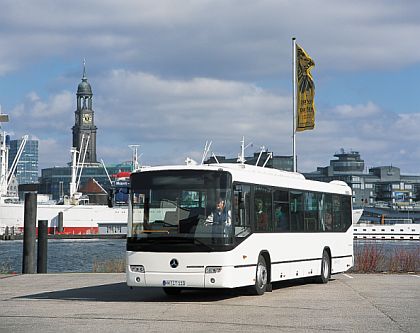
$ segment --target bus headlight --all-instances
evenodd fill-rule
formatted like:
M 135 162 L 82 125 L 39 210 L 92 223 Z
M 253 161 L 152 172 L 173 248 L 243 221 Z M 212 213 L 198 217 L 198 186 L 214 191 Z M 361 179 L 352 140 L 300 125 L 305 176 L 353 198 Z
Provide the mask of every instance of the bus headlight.
M 206 274 L 209 273 L 217 273 L 221 272 L 222 268 L 221 266 L 208 266 L 205 268 L 205 272 Z
M 130 270 L 131 272 L 140 273 L 145 273 L 145 269 L 143 265 L 130 265 Z

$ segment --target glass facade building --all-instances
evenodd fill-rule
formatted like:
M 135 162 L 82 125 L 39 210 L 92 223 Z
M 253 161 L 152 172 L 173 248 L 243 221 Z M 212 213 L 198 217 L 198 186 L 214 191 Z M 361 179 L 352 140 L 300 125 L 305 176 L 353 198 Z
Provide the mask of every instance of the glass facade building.
M 16 178 L 18 184 L 30 184 L 38 182 L 38 140 L 27 140 L 26 144 L 24 148 L 19 161 L 17 165 L 15 174 Z M 16 156 L 20 146 L 22 142 L 22 138 L 17 140 L 10 140 L 9 158 L 8 163 L 10 170 L 10 168 Z

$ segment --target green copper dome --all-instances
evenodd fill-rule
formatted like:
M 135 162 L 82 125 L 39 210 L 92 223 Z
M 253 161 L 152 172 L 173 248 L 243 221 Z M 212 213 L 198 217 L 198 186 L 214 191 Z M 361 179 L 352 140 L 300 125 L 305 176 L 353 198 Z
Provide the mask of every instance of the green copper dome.
M 88 83 L 86 78 L 83 78 L 81 83 L 79 83 L 77 91 L 77 94 L 85 94 L 92 95 L 92 92 L 91 85 Z
M 85 60 L 84 62 L 84 65 L 82 81 L 78 86 L 77 93 L 79 95 L 92 95 L 92 91 L 91 86 L 87 81 L 86 72 Z

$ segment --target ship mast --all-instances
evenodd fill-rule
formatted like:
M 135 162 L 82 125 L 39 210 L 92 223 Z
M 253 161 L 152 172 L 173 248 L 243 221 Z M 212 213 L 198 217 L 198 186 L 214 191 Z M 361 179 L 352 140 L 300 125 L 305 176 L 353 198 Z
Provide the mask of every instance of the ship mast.
M 133 172 L 139 169 L 140 167 L 139 161 L 138 148 L 141 146 L 137 144 L 131 144 L 127 146 L 132 149 L 132 172 Z
M 246 145 L 245 144 L 245 137 L 243 136 L 241 143 L 241 151 L 239 155 L 238 156 L 237 162 L 243 165 L 244 165 L 246 161 L 245 156 L 245 149 L 246 149 L 254 144 L 252 142 Z
M 8 168 L 7 170 L 8 164 L 7 166 L 8 158 L 8 149 L 6 143 L 6 136 L 5 132 L 3 132 L 1 128 L 1 124 L 4 122 L 8 122 L 9 120 L 8 115 L 6 114 L 1 114 L 1 108 L 0 110 L 0 197 L 5 196 L 7 193 L 7 178 Z
M 24 135 L 20 145 L 12 163 L 9 170 L 8 162 L 9 154 L 8 155 L 9 149 L 6 134 L 5 132 L 1 130 L 1 122 L 8 122 L 9 118 L 7 114 L 1 114 L 1 107 L 0 109 L 0 197 L 7 195 L 9 186 L 12 180 L 12 177 L 16 170 L 19 161 L 25 147 L 26 143 L 28 139 L 28 135 Z

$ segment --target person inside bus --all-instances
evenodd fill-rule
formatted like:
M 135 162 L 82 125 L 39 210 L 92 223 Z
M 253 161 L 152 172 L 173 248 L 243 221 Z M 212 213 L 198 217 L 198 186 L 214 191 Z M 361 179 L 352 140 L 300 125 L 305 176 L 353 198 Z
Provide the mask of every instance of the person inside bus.
M 275 216 L 277 224 L 276 228 L 278 232 L 279 231 L 286 231 L 289 229 L 286 213 L 283 208 L 281 204 L 278 204 L 275 209 Z
M 256 203 L 256 208 L 255 213 L 256 211 L 257 230 L 264 231 L 266 231 L 268 226 L 268 218 L 267 214 L 264 210 L 264 208 L 262 200 L 257 200 Z
M 206 226 L 211 225 L 213 226 L 213 234 L 223 234 L 225 231 L 225 226 L 230 226 L 230 213 L 226 208 L 225 200 L 221 198 L 219 198 L 216 203 L 216 207 L 215 208 L 207 218 L 205 224 Z
M 208 217 L 207 216 L 206 223 L 209 224 L 221 224 L 227 222 L 228 218 L 228 213 L 226 209 L 225 202 L 222 198 L 219 198 L 216 203 L 216 205 L 214 209 Z
M 326 212 L 325 215 L 325 224 L 324 229 L 325 227 L 324 231 L 332 231 L 333 229 L 332 220 L 332 216 L 330 212 Z

